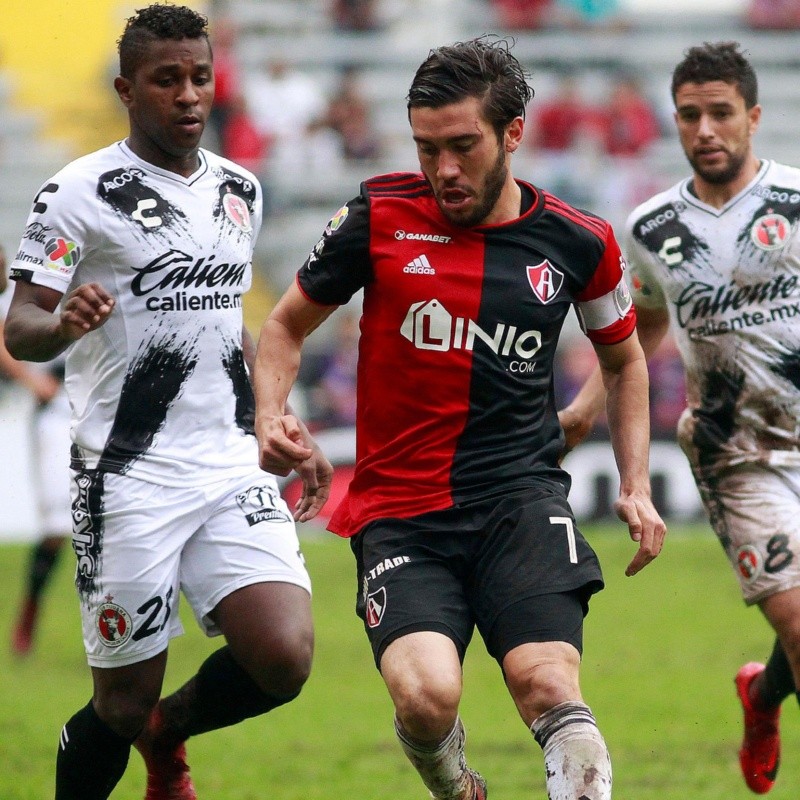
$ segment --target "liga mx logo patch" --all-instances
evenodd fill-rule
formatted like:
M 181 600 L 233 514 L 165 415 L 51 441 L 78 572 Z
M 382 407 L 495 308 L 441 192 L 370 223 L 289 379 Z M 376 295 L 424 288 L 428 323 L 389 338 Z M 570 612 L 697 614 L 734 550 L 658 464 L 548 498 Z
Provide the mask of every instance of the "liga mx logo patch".
M 278 503 L 278 497 L 277 492 L 267 485 L 255 485 L 236 495 L 236 501 L 243 513 L 249 525 L 253 526 L 266 521 L 274 521 L 289 522 L 290 518 L 284 511 L 276 507 Z
M 528 281 L 536 297 L 544 304 L 551 302 L 558 294 L 564 282 L 564 274 L 550 264 L 549 260 L 545 260 L 538 265 L 526 267 Z

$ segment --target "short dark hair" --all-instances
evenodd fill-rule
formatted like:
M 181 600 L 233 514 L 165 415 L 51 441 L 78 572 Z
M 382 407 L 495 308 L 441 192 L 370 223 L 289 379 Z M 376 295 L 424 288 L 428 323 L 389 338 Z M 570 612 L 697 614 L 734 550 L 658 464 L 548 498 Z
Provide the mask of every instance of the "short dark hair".
M 526 81 L 528 74 L 510 50 L 511 46 L 507 40 L 494 37 L 484 36 L 472 40 L 434 49 L 416 71 L 407 97 L 409 113 L 415 107 L 439 107 L 460 101 L 468 97 L 482 98 L 484 113 L 499 137 L 507 125 L 517 117 L 525 117 L 526 108 L 535 93 Z
M 672 75 L 671 93 L 674 101 L 678 90 L 685 83 L 705 83 L 718 80 L 735 86 L 743 98 L 747 109 L 754 107 L 758 102 L 758 88 L 756 74 L 748 59 L 741 53 L 739 43 L 731 41 L 714 43 L 705 42 L 702 46 L 692 47 L 685 51 L 683 60 L 676 67 Z
M 205 38 L 208 42 L 208 22 L 207 17 L 185 6 L 157 3 L 136 11 L 135 15 L 129 18 L 122 34 L 117 43 L 119 48 L 120 76 L 131 79 L 147 47 L 152 41 L 170 39 L 176 40 Z

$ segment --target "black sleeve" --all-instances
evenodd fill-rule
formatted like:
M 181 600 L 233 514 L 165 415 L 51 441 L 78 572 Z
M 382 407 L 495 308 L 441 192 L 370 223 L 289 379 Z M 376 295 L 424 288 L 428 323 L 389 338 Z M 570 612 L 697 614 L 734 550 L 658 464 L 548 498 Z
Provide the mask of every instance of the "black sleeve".
M 298 273 L 298 283 L 302 291 L 313 301 L 322 305 L 341 305 L 347 303 L 355 293 L 366 285 L 372 278 L 369 241 L 369 201 L 362 188 L 362 193 L 344 206 L 335 214 L 326 227 L 321 238 Z

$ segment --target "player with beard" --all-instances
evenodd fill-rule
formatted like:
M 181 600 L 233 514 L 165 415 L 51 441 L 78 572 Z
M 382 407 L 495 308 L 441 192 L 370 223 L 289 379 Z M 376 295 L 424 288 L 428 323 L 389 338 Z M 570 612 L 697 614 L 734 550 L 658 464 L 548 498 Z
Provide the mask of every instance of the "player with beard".
M 781 702 L 800 687 L 800 380 L 800 332 L 794 317 L 800 285 L 800 170 L 756 157 L 751 143 L 761 117 L 755 72 L 735 42 L 723 42 L 690 48 L 673 72 L 672 89 L 678 133 L 693 175 L 634 209 L 626 225 L 626 253 L 630 266 L 639 335 L 649 357 L 671 326 L 687 375 L 687 407 L 678 424 L 678 439 L 687 456 L 712 525 L 738 577 L 746 604 L 758 606 L 778 636 L 767 664 L 749 662 L 740 668 L 734 681 L 744 715 L 744 735 L 738 758 L 746 783 L 753 792 L 766 793 L 774 786 L 780 759 L 779 716 Z M 588 433 L 605 397 L 598 371 L 560 416 L 571 448 Z
M 634 575 L 660 552 L 666 529 L 651 503 L 648 469 L 648 382 L 619 249 L 609 224 L 512 175 L 511 157 L 522 141 L 526 106 L 532 95 L 524 72 L 504 41 L 483 38 L 433 50 L 415 74 L 408 97 L 408 114 L 422 172 L 381 175 L 363 182 L 360 194 L 339 210 L 262 329 L 254 375 L 257 406 L 256 428 L 264 465 L 282 461 L 285 472 L 310 455 L 297 441 L 299 427 L 284 403 L 297 373 L 304 337 L 363 288 L 357 395 L 357 464 L 347 495 L 330 519 L 329 529 L 351 540 L 357 567 L 357 608 L 395 708 L 395 729 L 401 746 L 435 800 L 486 800 L 485 779 L 466 764 L 461 720 L 462 662 L 476 626 L 497 662 L 520 714 L 544 752 L 549 797 L 606 800 L 611 796 L 611 767 L 606 745 L 579 686 L 583 623 L 591 595 L 604 586 L 598 560 L 577 527 L 567 500 L 569 477 L 558 464 L 564 442 L 554 406 L 552 372 L 559 331 L 573 304 L 598 353 L 609 392 L 609 419 L 622 482 L 616 508 L 638 548 L 626 572 Z
M 291 513 L 279 495 L 275 478 L 259 470 L 249 369 L 255 347 L 243 326 L 241 297 L 251 284 L 253 249 L 263 213 L 258 179 L 241 167 L 199 147 L 214 95 L 213 59 L 204 16 L 184 6 L 156 4 L 139 10 L 128 20 L 119 42 L 120 73 L 113 83 L 130 121 L 128 138 L 67 164 L 38 193 L 10 273 L 17 283 L 4 331 L 7 348 L 15 358 L 43 362 L 66 350 L 66 385 L 72 411 L 72 521 L 84 644 L 93 679 L 92 699 L 68 720 L 61 733 L 56 762 L 55 800 L 106 800 L 125 771 L 132 744 L 142 753 L 148 770 L 147 800 L 196 800 L 186 761 L 185 739 L 271 711 L 297 697 L 309 674 L 313 648 L 310 586 Z M 177 603 L 183 593 L 206 635 L 226 638 L 182 688 L 160 700 L 170 638 L 182 633 Z M 326 498 L 333 469 L 302 428 L 297 437 L 307 445 L 309 458 L 297 466 L 306 488 L 295 512 L 300 520 L 313 517 Z

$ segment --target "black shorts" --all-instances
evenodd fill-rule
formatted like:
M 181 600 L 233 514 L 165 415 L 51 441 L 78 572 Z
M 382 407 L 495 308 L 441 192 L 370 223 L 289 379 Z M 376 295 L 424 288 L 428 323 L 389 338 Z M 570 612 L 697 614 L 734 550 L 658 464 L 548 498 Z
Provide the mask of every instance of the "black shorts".
M 357 614 L 363 619 L 377 666 L 386 647 L 399 636 L 418 631 L 437 631 L 453 639 L 462 661 L 476 624 L 489 652 L 500 664 L 510 649 L 528 642 L 568 641 L 582 653 L 582 630 L 590 596 L 604 587 L 598 558 L 577 528 L 566 497 L 555 489 L 535 487 L 468 503 L 406 519 L 385 518 L 368 524 L 351 541 L 358 567 Z

